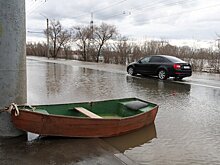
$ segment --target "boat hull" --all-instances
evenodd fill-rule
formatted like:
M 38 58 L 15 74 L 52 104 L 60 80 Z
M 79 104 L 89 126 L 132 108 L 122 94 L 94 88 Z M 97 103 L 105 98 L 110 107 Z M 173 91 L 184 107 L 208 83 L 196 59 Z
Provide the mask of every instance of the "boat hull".
M 20 110 L 18 116 L 16 116 L 14 111 L 12 111 L 12 121 L 16 127 L 22 130 L 42 135 L 51 136 L 55 136 L 78 137 L 110 137 L 119 135 L 127 133 L 138 129 L 145 126 L 152 124 L 154 121 L 158 110 L 158 106 L 156 106 L 150 110 L 150 111 L 138 114 L 130 117 L 110 119 L 106 118 L 95 118 L 77 117 L 57 115 L 51 115 L 38 113 L 30 111 Z

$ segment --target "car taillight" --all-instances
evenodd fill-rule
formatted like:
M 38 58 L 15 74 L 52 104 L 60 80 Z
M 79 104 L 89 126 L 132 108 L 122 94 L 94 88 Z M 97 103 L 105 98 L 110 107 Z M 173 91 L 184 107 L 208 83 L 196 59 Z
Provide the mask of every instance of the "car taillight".
M 181 65 L 179 64 L 175 64 L 173 65 L 174 69 L 179 70 L 181 67 Z

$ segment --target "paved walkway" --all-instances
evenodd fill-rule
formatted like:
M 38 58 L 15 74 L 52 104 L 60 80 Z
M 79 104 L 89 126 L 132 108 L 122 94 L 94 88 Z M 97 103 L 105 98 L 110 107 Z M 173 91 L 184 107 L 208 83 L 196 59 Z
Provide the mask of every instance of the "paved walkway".
M 40 61 L 53 63 L 62 64 L 81 67 L 85 68 L 98 70 L 111 72 L 118 73 L 126 74 L 126 66 L 124 65 L 109 64 L 103 63 L 88 62 L 73 60 L 57 59 L 55 60 L 50 58 L 50 59 L 43 57 L 27 56 L 27 59 L 31 60 L 35 60 Z
M 119 165 L 135 165 L 136 163 L 102 140 L 103 139 L 95 138 L 84 139 L 82 138 L 68 138 L 50 137 L 46 137 L 27 142 L 25 136 L 14 138 L 0 138 L 0 156 L 1 154 L 0 163 L 2 165 L 37 165 L 57 164 L 61 165 L 65 164 L 66 165 Z

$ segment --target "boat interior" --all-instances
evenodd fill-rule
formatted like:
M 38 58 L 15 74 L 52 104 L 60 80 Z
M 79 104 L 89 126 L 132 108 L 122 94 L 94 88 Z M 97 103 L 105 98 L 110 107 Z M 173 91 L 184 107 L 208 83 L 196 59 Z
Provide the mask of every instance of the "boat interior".
M 19 109 L 33 111 L 37 113 L 39 113 L 47 115 L 57 115 L 77 117 L 96 118 L 122 118 L 134 116 L 151 110 L 152 109 L 158 105 L 151 103 L 135 98 L 127 98 L 125 99 L 109 100 L 103 101 L 87 102 L 79 103 L 59 104 L 47 105 L 25 106 L 19 107 Z

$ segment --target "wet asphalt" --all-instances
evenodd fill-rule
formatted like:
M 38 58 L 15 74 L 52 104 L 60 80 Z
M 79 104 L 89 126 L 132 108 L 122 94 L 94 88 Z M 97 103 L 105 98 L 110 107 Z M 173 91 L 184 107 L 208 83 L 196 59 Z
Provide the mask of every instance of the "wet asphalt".
M 0 164 L 157 164 L 220 164 L 220 143 L 219 139 L 220 135 L 220 74 L 198 73 L 193 73 L 192 77 L 186 78 L 181 81 L 175 81 L 171 79 L 164 81 L 159 80 L 154 77 L 130 76 L 126 74 L 126 67 L 120 65 L 84 62 L 60 59 L 56 60 L 37 57 L 28 57 L 27 61 L 28 91 L 28 104 L 43 104 L 62 103 L 120 98 L 127 97 L 137 97 L 152 102 L 157 103 L 160 107 L 155 123 L 149 127 L 144 128 L 129 134 L 113 138 L 93 139 L 71 138 L 43 137 L 35 137 L 30 133 L 28 137 L 24 136 L 18 138 L 0 139 Z

